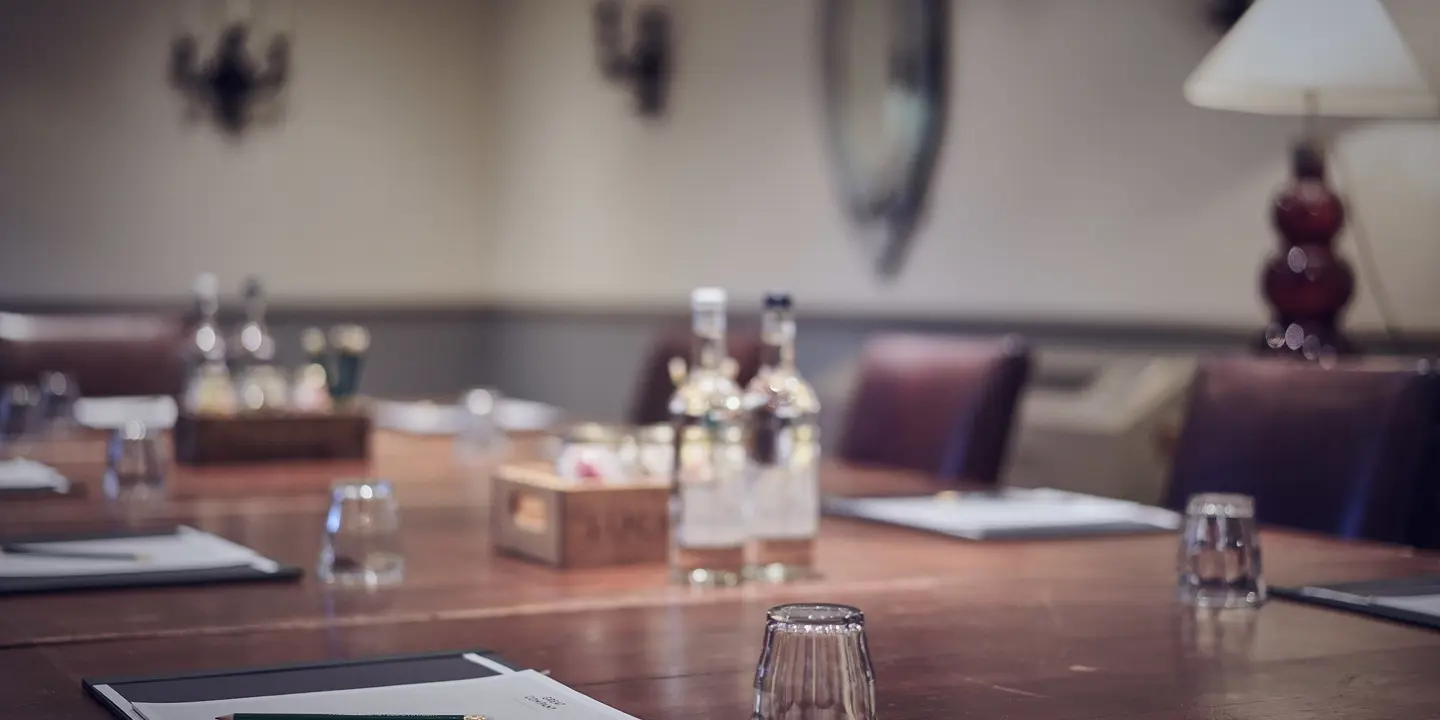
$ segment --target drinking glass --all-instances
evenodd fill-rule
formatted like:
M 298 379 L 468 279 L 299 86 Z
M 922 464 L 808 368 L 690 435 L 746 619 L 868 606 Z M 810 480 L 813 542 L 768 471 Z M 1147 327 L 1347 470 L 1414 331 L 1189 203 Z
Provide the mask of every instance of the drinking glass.
M 875 716 L 874 677 L 868 653 L 862 612 L 854 607 L 828 604 L 790 604 L 774 607 L 768 612 L 764 643 L 755 678 L 755 699 L 751 720 L 782 720 L 792 718 L 807 720 L 872 720 Z
M 459 400 L 459 420 L 455 443 L 456 454 L 462 460 L 475 463 L 487 463 L 496 460 L 505 452 L 506 436 L 497 419 L 497 410 L 503 398 L 498 391 L 491 389 L 473 389 L 466 392 Z
M 121 428 L 112 432 L 107 447 L 107 466 L 102 485 L 105 495 L 108 499 L 125 503 L 141 503 L 156 500 L 163 497 L 165 484 L 165 468 L 156 438 L 150 435 L 145 425 L 137 421 L 129 421 Z
M 31 443 L 40 434 L 42 409 L 40 388 L 32 385 L 19 383 L 5 385 L 0 392 L 0 450 L 6 458 L 22 457 L 29 451 Z
M 1266 586 L 1262 576 L 1260 548 L 1254 520 L 1254 501 L 1250 496 L 1235 494 L 1200 494 L 1191 497 L 1188 503 L 1178 556 L 1177 598 L 1183 603 L 1197 607 L 1216 608 L 1259 607 L 1267 598 Z
M 373 587 L 397 583 L 403 578 L 404 560 L 400 547 L 398 506 L 392 485 L 387 479 L 340 481 L 332 486 L 332 500 L 326 521 L 324 542 L 319 565 L 319 578 L 328 583 Z
M 74 378 L 66 373 L 55 371 L 47 371 L 40 376 L 39 391 L 39 416 L 47 434 L 66 434 L 76 426 L 75 406 L 80 397 L 80 390 Z

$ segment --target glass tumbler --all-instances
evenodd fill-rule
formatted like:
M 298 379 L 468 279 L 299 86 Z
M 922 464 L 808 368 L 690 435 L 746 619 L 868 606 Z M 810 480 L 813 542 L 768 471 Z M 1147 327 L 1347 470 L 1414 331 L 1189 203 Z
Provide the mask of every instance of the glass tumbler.
M 156 500 L 164 496 L 165 484 L 165 467 L 156 438 L 150 435 L 145 425 L 137 421 L 130 421 L 121 428 L 112 432 L 107 447 L 107 466 L 102 484 L 105 495 L 108 499 L 127 503 L 141 503 Z
M 374 587 L 397 583 L 403 578 L 404 560 L 400 547 L 398 507 L 393 488 L 388 480 L 338 481 L 332 488 L 332 499 L 326 521 L 324 541 L 318 571 L 319 578 L 328 583 Z
M 1255 526 L 1253 498 L 1237 494 L 1198 494 L 1190 498 L 1181 535 L 1178 557 L 1177 600 L 1188 605 L 1207 608 L 1235 608 L 1258 607 L 1266 600 L 1267 592 L 1262 573 L 1259 541 Z
M 867 646 L 862 612 L 854 607 L 828 604 L 789 604 L 775 607 L 768 612 L 764 643 L 755 678 L 755 699 L 751 720 L 873 720 L 875 715 L 874 677 Z
M 506 450 L 507 437 L 497 418 L 502 396 L 498 391 L 491 389 L 472 389 L 463 394 L 459 402 L 459 414 L 455 445 L 456 455 L 464 462 L 471 464 L 490 464 L 502 458 Z
M 74 378 L 60 371 L 48 371 L 41 375 L 39 383 L 42 420 L 45 432 L 50 435 L 65 435 L 77 426 L 75 407 L 80 397 L 80 390 Z
M 0 391 L 0 450 L 6 458 L 24 457 L 43 428 L 43 409 L 40 389 L 32 385 L 17 383 L 5 385 Z

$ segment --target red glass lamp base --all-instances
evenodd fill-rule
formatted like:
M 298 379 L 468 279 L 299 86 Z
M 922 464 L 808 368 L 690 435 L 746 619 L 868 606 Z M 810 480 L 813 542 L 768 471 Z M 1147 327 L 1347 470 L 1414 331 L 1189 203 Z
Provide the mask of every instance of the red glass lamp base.
M 1261 290 L 1272 310 L 1272 321 L 1265 332 L 1263 347 L 1267 351 L 1315 360 L 1325 356 L 1354 352 L 1339 326 L 1341 316 L 1354 293 L 1355 276 L 1348 262 L 1334 252 L 1334 241 L 1344 224 L 1345 208 L 1342 199 L 1327 186 L 1322 152 L 1314 142 L 1302 142 L 1295 148 L 1293 160 L 1294 179 L 1275 197 L 1272 214 L 1274 225 L 1281 237 L 1280 247 L 1262 269 Z

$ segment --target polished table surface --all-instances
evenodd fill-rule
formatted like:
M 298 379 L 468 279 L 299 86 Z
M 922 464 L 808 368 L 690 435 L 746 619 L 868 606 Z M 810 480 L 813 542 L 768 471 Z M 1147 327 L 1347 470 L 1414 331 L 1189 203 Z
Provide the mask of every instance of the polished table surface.
M 400 586 L 372 592 L 328 588 L 308 577 L 302 582 L 41 595 L 0 599 L 0 718 L 107 718 L 78 688 L 81 677 L 145 674 L 436 650 L 488 648 L 526 666 L 552 669 L 556 678 L 641 718 L 740 716 L 747 711 L 766 607 L 803 599 L 851 603 L 866 610 L 882 717 L 954 717 L 1073 718 L 1346 717 L 1433 718 L 1440 714 L 1440 634 L 1277 600 L 1255 613 L 1196 613 L 1171 603 L 1175 538 L 1159 535 L 1042 542 L 971 543 L 844 519 L 824 520 L 819 555 L 824 579 L 791 585 L 700 591 L 670 586 L 654 565 L 564 572 L 494 553 L 488 545 L 486 472 L 456 463 L 447 440 L 379 434 L 371 464 L 315 464 L 172 471 L 172 498 L 139 517 L 110 508 L 98 496 L 99 444 L 85 440 L 36 452 L 88 486 L 85 497 L 0 501 L 0 528 L 7 534 L 189 523 L 250 545 L 279 560 L 310 567 L 317 557 L 328 482 L 337 476 L 380 475 L 394 480 L 401 501 L 408 574 Z M 1263 536 L 1267 578 L 1286 584 L 1440 572 L 1440 559 L 1395 547 L 1268 530 Z M 823 480 L 831 491 L 910 492 L 933 489 L 928 480 L 889 472 L 830 467 Z

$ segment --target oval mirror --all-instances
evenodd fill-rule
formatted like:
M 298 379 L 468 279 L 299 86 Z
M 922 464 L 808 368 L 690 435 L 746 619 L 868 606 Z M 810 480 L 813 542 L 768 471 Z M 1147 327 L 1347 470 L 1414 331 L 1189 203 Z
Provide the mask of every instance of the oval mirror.
M 820 11 L 824 116 L 835 178 L 848 214 L 862 230 L 863 243 L 875 259 L 877 274 L 888 278 L 898 274 L 923 211 L 925 197 L 937 158 L 945 124 L 948 21 L 948 0 L 821 0 Z

